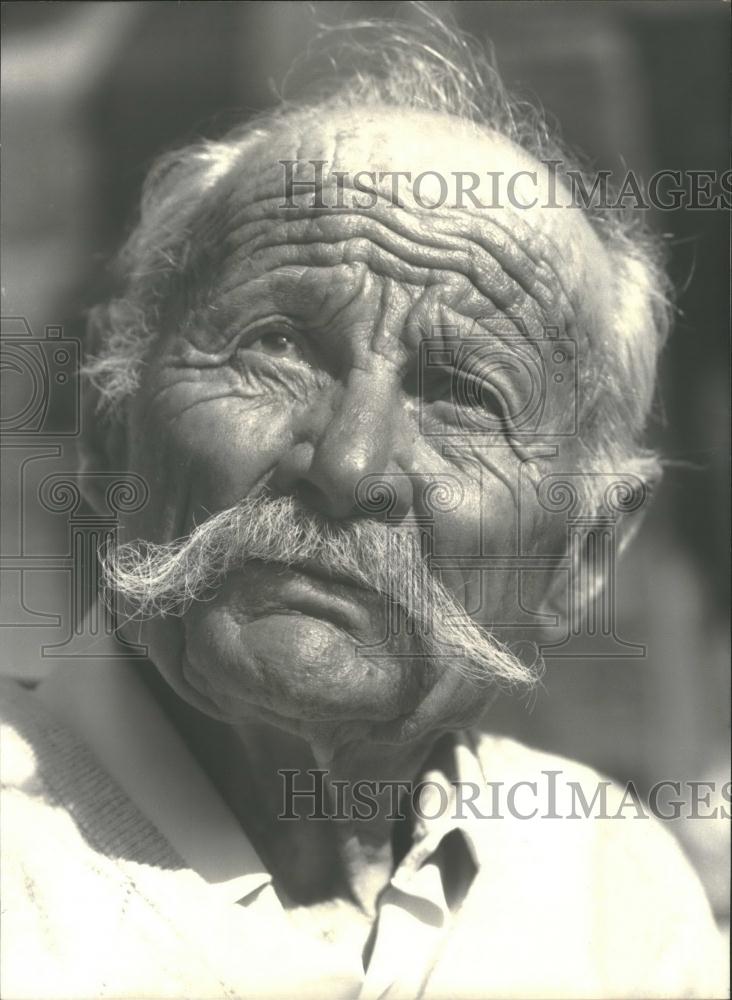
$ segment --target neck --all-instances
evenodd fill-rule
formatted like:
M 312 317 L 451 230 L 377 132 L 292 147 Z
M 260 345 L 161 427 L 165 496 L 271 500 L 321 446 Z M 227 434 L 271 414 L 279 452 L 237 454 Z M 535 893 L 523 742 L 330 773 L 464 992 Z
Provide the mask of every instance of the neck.
M 398 782 L 411 781 L 418 773 L 430 748 L 427 740 L 410 746 L 372 746 L 365 740 L 335 745 L 289 733 L 272 725 L 256 721 L 235 728 L 213 720 L 181 701 L 154 670 L 143 672 L 157 698 L 241 824 L 271 874 L 286 905 L 305 906 L 332 899 L 346 899 L 367 915 L 374 915 L 379 895 L 409 842 L 408 819 L 400 815 Z

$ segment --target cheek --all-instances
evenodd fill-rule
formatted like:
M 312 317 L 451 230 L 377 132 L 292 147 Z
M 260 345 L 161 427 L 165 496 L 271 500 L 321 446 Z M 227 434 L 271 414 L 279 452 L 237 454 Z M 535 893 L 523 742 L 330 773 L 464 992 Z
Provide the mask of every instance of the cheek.
M 470 595 L 485 568 L 496 563 L 496 557 L 515 556 L 517 535 L 517 506 L 514 492 L 501 478 L 485 475 L 480 482 L 463 479 L 460 503 L 454 510 L 436 517 L 430 529 L 434 565 L 441 570 L 443 582 L 467 606 L 470 602 Z
M 182 399 L 176 409 L 161 413 L 152 408 L 133 430 L 130 446 L 130 470 L 144 477 L 150 492 L 149 502 L 134 522 L 126 525 L 128 537 L 142 537 L 156 541 L 168 541 L 189 532 L 194 522 L 199 523 L 208 515 L 237 503 L 266 476 L 292 442 L 293 409 L 285 405 L 253 406 L 235 398 L 219 398 L 186 406 Z
M 443 583 L 477 622 L 487 625 L 515 625 L 536 624 L 536 618 L 526 609 L 538 606 L 540 596 L 547 588 L 566 545 L 566 530 L 540 506 L 533 483 L 519 479 L 519 462 L 506 463 L 506 468 L 500 469 L 494 466 L 482 476 L 482 482 L 464 482 L 464 497 L 457 509 L 435 520 L 431 533 L 434 565 L 440 569 Z
M 178 423 L 175 433 L 175 446 L 189 461 L 193 504 L 211 511 L 230 506 L 239 501 L 269 472 L 292 442 L 293 417 L 291 409 L 283 405 L 251 407 L 235 399 L 226 399 L 199 405 Z

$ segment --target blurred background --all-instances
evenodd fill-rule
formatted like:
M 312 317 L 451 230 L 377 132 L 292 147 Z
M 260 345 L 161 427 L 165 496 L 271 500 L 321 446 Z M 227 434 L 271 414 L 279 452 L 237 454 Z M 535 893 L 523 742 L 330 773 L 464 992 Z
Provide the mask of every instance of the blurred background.
M 47 327 L 62 327 L 64 338 L 81 337 L 84 309 L 105 295 L 107 262 L 131 224 L 142 179 L 157 153 L 200 136 L 221 133 L 226 126 L 270 105 L 278 83 L 315 31 L 315 20 L 332 23 L 348 17 L 415 16 L 407 4 L 154 2 L 136 3 L 3 3 L 2 183 L 2 312 L 8 337 L 45 339 Z M 729 779 L 728 516 L 728 221 L 724 211 L 682 210 L 652 213 L 652 225 L 668 238 L 680 312 L 661 369 L 661 403 L 652 435 L 669 462 L 664 484 L 637 540 L 623 561 L 618 580 L 618 619 L 624 640 L 646 645 L 646 657 L 551 661 L 543 690 L 533 706 L 503 701 L 489 724 L 530 744 L 582 760 L 644 792 L 660 779 L 724 782 Z M 730 4 L 708 0 L 432 3 L 437 12 L 447 8 L 464 29 L 494 44 L 499 67 L 510 89 L 543 105 L 561 124 L 565 142 L 619 177 L 630 167 L 647 178 L 656 170 L 725 170 L 728 166 Z M 64 362 L 55 351 L 51 365 L 58 387 L 42 425 L 4 435 L 2 604 L 0 670 L 28 680 L 41 676 L 54 658 L 42 648 L 60 640 L 71 599 L 68 576 L 43 557 L 66 552 L 68 527 L 28 500 L 44 474 L 73 470 L 74 403 L 58 376 Z M 721 820 L 680 820 L 672 824 L 703 879 L 721 926 L 729 919 L 728 824 Z M 19 370 L 11 364 L 4 373 L 12 412 L 21 393 Z

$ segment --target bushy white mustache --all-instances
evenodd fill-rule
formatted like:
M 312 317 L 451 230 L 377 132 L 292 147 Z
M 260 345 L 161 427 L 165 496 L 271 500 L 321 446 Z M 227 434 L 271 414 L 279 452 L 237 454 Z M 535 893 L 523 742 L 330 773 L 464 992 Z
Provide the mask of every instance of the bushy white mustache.
M 511 689 L 532 687 L 538 676 L 537 667 L 528 667 L 483 627 L 477 626 L 439 580 L 430 571 L 420 551 L 420 539 L 413 534 L 367 519 L 335 523 L 316 516 L 291 497 L 272 498 L 258 495 L 210 517 L 186 538 L 165 545 L 133 541 L 102 554 L 105 587 L 115 592 L 139 618 L 183 614 L 191 601 L 200 599 L 222 582 L 227 573 L 253 560 L 288 565 L 310 563 L 328 573 L 346 577 L 398 605 L 413 623 L 425 653 L 446 661 L 473 679 Z

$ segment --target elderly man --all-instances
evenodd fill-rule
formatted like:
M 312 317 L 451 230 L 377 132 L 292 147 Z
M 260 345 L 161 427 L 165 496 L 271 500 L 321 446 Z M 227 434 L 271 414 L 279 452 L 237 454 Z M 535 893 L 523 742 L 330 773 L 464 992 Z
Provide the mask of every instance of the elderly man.
M 444 56 L 416 39 L 382 44 L 379 67 L 344 77 L 215 141 L 164 158 L 148 180 L 138 223 L 121 257 L 120 295 L 92 315 L 87 371 L 92 386 L 82 460 L 86 469 L 137 473 L 149 486 L 150 502 L 121 523 L 121 544 L 104 559 L 123 637 L 146 645 L 154 668 L 126 662 L 112 649 L 52 677 L 32 693 L 7 690 L 3 996 L 54 997 L 470 997 L 709 996 L 716 958 L 714 925 L 702 891 L 673 841 L 654 821 L 631 819 L 621 796 L 587 770 L 473 728 L 501 689 L 521 691 L 537 680 L 526 649 L 548 609 L 561 607 L 569 570 L 588 573 L 589 530 L 570 553 L 550 484 L 573 483 L 576 504 L 591 515 L 612 472 L 638 496 L 657 475 L 656 461 L 639 444 L 652 396 L 655 362 L 666 331 L 665 285 L 650 244 L 573 198 L 562 156 L 519 123 L 495 75 L 458 39 Z M 579 815 L 565 793 L 608 793 L 601 815 Z M 541 362 L 546 378 L 536 403 L 530 372 Z

